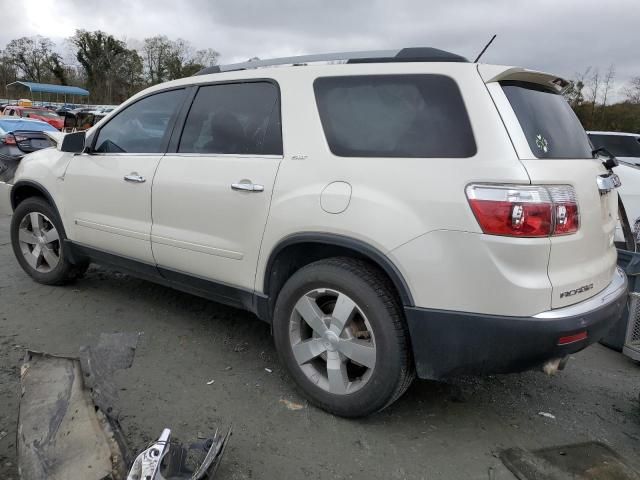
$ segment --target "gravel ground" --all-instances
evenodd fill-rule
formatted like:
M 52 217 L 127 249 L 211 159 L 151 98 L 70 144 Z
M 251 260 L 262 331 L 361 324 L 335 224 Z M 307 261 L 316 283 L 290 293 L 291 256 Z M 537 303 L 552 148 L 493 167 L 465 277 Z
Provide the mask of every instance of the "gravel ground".
M 19 397 L 19 367 L 25 348 L 67 355 L 76 355 L 80 346 L 96 342 L 100 332 L 142 331 L 133 368 L 117 373 L 114 380 L 120 389 L 121 422 L 130 446 L 140 450 L 167 425 L 181 441 L 194 441 L 199 433 L 233 424 L 234 433 L 217 478 L 224 479 L 501 479 L 512 478 L 495 457 L 496 451 L 509 447 L 537 448 L 589 440 L 603 441 L 624 456 L 632 466 L 640 471 L 640 365 L 598 344 L 574 356 L 563 373 L 551 378 L 540 372 L 461 379 L 450 385 L 417 380 L 404 397 L 382 413 L 358 421 L 336 418 L 305 403 L 277 361 L 268 326 L 246 313 L 102 268 L 92 267 L 84 280 L 68 287 L 47 287 L 34 283 L 19 267 L 10 248 L 8 217 L 0 218 L 0 448 L 0 479 L 17 479 L 15 444 Z M 296 412 L 287 408 L 286 400 L 304 406 Z M 540 416 L 539 411 L 551 413 L 556 419 Z

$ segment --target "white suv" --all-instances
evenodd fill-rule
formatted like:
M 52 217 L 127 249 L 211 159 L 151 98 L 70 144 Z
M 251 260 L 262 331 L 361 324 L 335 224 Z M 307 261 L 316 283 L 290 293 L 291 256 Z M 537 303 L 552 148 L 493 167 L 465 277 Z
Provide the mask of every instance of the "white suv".
M 518 68 L 477 64 L 441 50 L 420 49 L 301 57 L 209 68 L 198 75 L 151 87 L 131 98 L 86 133 L 67 134 L 59 147 L 28 155 L 2 188 L 13 211 L 11 232 L 14 251 L 22 268 L 38 282 L 60 285 L 81 275 L 90 261 L 108 264 L 151 280 L 250 311 L 272 325 L 275 344 L 284 366 L 312 403 L 341 416 L 361 416 L 380 410 L 397 399 L 415 378 L 441 379 L 464 373 L 510 372 L 552 364 L 602 338 L 619 315 L 626 298 L 626 278 L 617 268 L 613 238 L 617 208 L 615 175 L 593 156 L 586 134 L 559 92 L 566 83 L 555 76 Z

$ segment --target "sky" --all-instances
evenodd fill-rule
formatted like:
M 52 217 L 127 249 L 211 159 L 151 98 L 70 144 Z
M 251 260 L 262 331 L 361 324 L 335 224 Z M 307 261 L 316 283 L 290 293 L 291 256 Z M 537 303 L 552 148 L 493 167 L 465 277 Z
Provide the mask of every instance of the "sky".
M 631 77 L 640 75 L 640 0 L 383 0 L 54 0 L 21 0 L 20 14 L 4 23 L 0 31 L 0 49 L 13 38 L 36 35 L 46 36 L 60 44 L 77 29 L 105 31 L 134 45 L 144 38 L 160 34 L 189 41 L 197 48 L 212 48 L 221 53 L 220 63 L 232 63 L 254 57 L 266 58 L 311 53 L 431 46 L 454 52 L 473 60 L 493 34 L 499 35 L 483 58 L 482 62 L 514 65 L 551 72 L 566 78 L 574 78 L 589 67 L 603 71 L 615 65 L 617 97 Z M 9 5 L 9 0 L 0 0 L 2 11 L 18 12 Z

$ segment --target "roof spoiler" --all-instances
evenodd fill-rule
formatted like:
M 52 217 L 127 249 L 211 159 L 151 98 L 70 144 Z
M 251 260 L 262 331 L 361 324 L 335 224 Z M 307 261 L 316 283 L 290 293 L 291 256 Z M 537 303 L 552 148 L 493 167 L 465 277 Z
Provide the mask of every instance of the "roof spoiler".
M 560 93 L 569 85 L 568 81 L 560 77 L 548 73 L 531 70 L 519 67 L 508 67 L 483 64 L 478 64 L 478 70 L 485 83 L 499 82 L 504 81 L 518 81 L 537 84 L 553 90 Z

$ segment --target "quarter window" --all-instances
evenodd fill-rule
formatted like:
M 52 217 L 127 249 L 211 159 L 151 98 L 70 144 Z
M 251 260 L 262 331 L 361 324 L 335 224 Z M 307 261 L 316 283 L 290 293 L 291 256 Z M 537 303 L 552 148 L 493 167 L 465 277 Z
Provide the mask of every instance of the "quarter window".
M 377 75 L 330 77 L 318 78 L 314 83 L 315 95 L 323 128 L 329 147 L 333 154 L 344 157 L 423 157 L 427 158 L 458 157 L 470 157 L 476 154 L 476 146 L 469 118 L 459 88 L 453 79 L 444 75 L 427 74 L 423 75 Z
M 276 86 L 269 82 L 251 82 L 247 83 L 219 84 L 200 87 L 187 117 L 178 150 L 181 153 L 220 154 L 282 155 L 279 94 Z
M 163 92 L 146 97 L 126 108 L 100 129 L 94 151 L 102 153 L 160 153 L 164 151 L 165 142 L 169 134 L 168 128 L 184 97 L 184 89 Z

